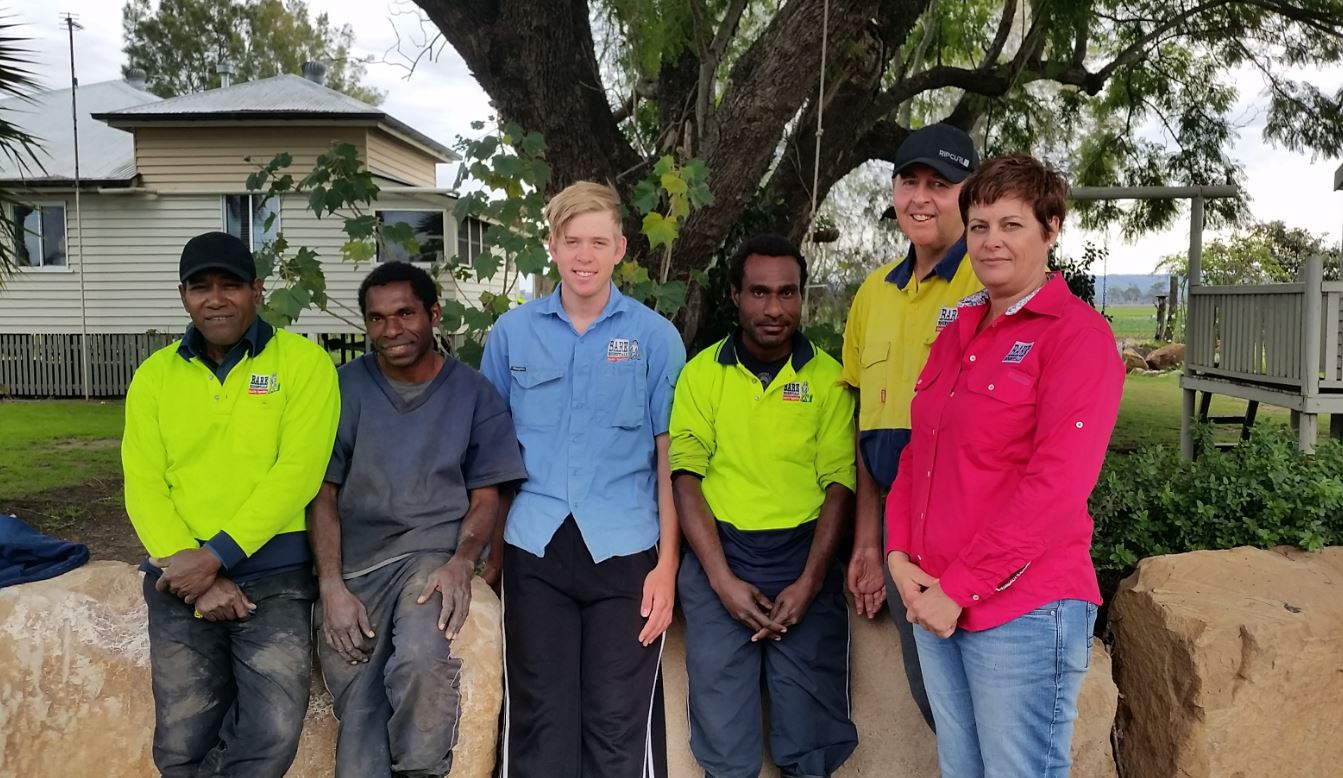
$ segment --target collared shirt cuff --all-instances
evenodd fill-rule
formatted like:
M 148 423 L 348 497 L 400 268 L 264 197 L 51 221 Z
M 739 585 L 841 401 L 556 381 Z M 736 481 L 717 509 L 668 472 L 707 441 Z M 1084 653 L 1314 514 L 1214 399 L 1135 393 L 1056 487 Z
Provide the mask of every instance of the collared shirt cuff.
M 227 570 L 242 562 L 247 556 L 241 547 L 226 532 L 221 530 L 202 546 L 219 559 L 223 568 Z
M 964 565 L 957 561 L 951 564 L 939 579 L 942 590 L 947 596 L 963 608 L 971 608 L 988 600 L 995 592 L 995 585 L 984 583 L 974 578 Z

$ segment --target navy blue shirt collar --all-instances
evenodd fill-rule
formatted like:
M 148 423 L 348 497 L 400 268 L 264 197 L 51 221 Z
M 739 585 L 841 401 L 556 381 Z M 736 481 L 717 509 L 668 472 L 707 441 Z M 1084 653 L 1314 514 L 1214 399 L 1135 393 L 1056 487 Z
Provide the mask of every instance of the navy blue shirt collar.
M 808 339 L 799 332 L 795 331 L 792 337 L 791 363 L 795 373 L 800 372 L 805 365 L 815 356 L 814 348 Z M 736 340 L 741 327 L 737 327 L 724 341 L 716 356 L 717 360 L 720 364 L 731 366 L 739 362 L 736 350 Z
M 953 279 L 967 251 L 965 238 L 963 234 L 947 251 L 924 280 L 934 274 L 948 281 Z M 902 290 L 908 285 L 913 276 L 916 260 L 914 247 L 911 243 L 905 260 L 892 269 L 886 277 L 887 281 L 895 284 Z
M 244 355 L 254 357 L 262 351 L 273 336 L 275 331 L 273 327 L 258 316 L 256 316 L 241 338 L 227 353 L 223 362 L 217 365 L 209 358 L 203 335 L 193 325 L 189 325 L 176 352 L 187 362 L 197 358 L 210 369 L 222 383 L 232 368 L 238 364 Z

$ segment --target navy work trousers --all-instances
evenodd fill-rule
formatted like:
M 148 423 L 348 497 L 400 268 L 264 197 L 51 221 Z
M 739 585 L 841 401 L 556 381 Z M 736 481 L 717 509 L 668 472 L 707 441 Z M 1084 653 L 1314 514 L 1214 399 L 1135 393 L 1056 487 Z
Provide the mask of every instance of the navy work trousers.
M 692 753 L 710 778 L 756 778 L 761 771 L 763 732 L 762 686 L 768 693 L 769 753 L 783 775 L 795 778 L 817 778 L 831 775 L 853 753 L 858 741 L 849 706 L 849 636 L 848 609 L 843 593 L 843 577 L 839 564 L 832 564 L 821 589 L 803 617 L 779 640 L 751 641 L 752 632 L 725 611 L 695 554 L 685 553 L 679 573 L 678 594 L 686 622 L 685 640 Z M 761 586 L 762 592 L 772 599 L 779 591 Z

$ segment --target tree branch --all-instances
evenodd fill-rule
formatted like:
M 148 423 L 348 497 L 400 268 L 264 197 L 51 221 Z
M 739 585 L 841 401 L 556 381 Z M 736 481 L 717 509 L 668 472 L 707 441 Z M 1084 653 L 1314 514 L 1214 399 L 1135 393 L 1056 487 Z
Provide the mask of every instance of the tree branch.
M 996 64 L 999 57 L 1004 49 L 1014 23 L 1017 10 L 1017 0 L 1005 0 L 997 31 L 994 40 L 981 62 L 980 69 L 990 68 Z

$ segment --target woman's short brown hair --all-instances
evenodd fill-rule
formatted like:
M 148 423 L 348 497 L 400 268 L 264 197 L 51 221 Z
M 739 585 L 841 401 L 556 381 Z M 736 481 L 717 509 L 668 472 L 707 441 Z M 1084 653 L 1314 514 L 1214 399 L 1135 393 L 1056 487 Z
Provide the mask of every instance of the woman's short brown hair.
M 1048 238 L 1050 221 L 1056 218 L 1061 227 L 1065 215 L 1069 186 L 1063 175 L 1057 170 L 1028 155 L 1007 155 L 988 160 L 966 178 L 959 194 L 959 205 L 963 223 L 969 223 L 968 211 L 971 205 L 989 205 L 1005 197 L 1015 197 L 1030 205 L 1044 235 Z

